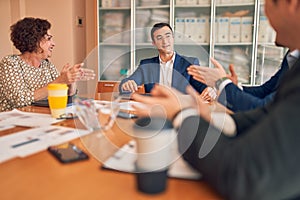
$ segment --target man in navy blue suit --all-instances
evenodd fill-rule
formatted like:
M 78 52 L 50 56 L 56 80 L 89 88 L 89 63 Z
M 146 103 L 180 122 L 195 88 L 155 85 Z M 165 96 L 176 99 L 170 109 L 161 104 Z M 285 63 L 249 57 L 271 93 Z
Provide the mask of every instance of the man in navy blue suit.
M 120 93 L 129 93 L 137 91 L 139 86 L 144 84 L 146 94 L 149 93 L 155 84 L 159 84 L 175 88 L 181 92 L 186 93 L 186 86 L 190 84 L 200 93 L 208 86 L 202 83 L 195 80 L 192 76 L 188 74 L 187 69 L 190 65 L 199 65 L 199 59 L 192 57 L 188 57 L 180 55 L 174 51 L 174 36 L 173 31 L 169 24 L 165 23 L 158 23 L 153 26 L 151 32 L 152 44 L 156 47 L 159 53 L 159 56 L 142 60 L 141 60 L 140 64 L 134 73 L 127 78 L 123 79 L 119 85 L 119 89 Z
M 299 53 L 298 49 L 293 51 L 288 51 L 284 57 L 280 68 L 275 75 L 270 78 L 267 82 L 260 86 L 246 87 L 239 88 L 236 84 L 237 84 L 237 78 L 233 69 L 234 68 L 230 68 L 231 74 L 226 77 L 227 78 L 222 78 L 226 72 L 224 70 L 220 64 L 216 61 L 212 60 L 216 67 L 217 68 L 206 68 L 198 66 L 191 66 L 188 70 L 190 75 L 192 75 L 194 79 L 207 83 L 209 85 L 216 86 L 219 92 L 218 102 L 224 105 L 231 110 L 235 112 L 251 110 L 260 107 L 262 107 L 273 100 L 276 92 L 283 76 L 294 64 L 299 59 Z

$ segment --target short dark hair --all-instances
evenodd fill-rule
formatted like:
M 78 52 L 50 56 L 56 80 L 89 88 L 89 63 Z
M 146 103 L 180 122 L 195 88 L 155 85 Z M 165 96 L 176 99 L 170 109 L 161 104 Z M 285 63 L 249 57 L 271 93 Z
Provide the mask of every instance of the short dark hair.
M 11 40 L 16 48 L 22 53 L 27 52 L 36 52 L 39 48 L 38 44 L 41 40 L 47 33 L 47 32 L 51 27 L 51 23 L 46 20 L 38 18 L 27 17 L 20 20 L 14 24 L 10 27 L 11 33 Z
M 161 22 L 163 23 L 158 23 L 154 24 L 151 30 L 151 37 L 153 42 L 154 40 L 154 35 L 153 35 L 155 31 L 160 29 L 166 26 L 172 31 L 173 34 L 173 31 L 171 27 L 168 23 L 165 23 Z

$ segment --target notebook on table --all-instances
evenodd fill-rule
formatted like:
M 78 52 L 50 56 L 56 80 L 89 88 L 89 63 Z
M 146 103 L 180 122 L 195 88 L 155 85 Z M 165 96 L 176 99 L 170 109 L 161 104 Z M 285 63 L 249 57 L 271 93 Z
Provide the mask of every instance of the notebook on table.
M 49 104 L 48 99 L 44 99 L 42 100 L 36 101 L 32 103 L 30 104 L 34 106 L 49 107 Z M 68 96 L 67 106 L 72 106 L 73 104 L 73 97 L 75 96 Z

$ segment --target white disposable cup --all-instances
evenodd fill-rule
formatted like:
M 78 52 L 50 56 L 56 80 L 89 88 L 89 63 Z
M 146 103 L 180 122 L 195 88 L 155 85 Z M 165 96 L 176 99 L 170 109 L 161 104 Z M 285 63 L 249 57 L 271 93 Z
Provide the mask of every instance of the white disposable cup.
M 170 122 L 165 119 L 159 118 L 152 118 L 148 126 L 143 127 L 135 125 L 134 132 L 134 136 L 136 140 L 137 144 L 137 154 L 136 167 L 141 171 L 147 172 L 164 170 L 168 168 L 168 167 L 172 161 L 172 144 L 174 144 L 174 140 L 176 143 L 176 134 L 174 134 L 174 130 Z

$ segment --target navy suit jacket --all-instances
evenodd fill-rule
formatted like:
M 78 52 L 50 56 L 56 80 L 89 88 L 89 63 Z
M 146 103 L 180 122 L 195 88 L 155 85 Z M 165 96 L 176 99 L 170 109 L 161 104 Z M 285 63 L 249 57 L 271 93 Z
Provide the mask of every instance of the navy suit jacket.
M 222 91 L 218 99 L 219 102 L 224 105 L 231 110 L 235 112 L 241 111 L 245 111 L 257 108 L 258 107 L 262 107 L 273 100 L 276 90 L 277 90 L 283 76 L 288 70 L 289 68 L 286 57 L 287 55 L 284 58 L 279 71 L 266 82 L 262 86 L 247 87 L 243 87 L 243 90 L 242 90 L 232 83 L 226 85 L 226 86 Z
M 188 162 L 202 173 L 204 179 L 214 187 L 225 199 L 240 200 L 251 200 L 295 199 L 300 196 L 300 144 L 299 146 L 300 136 L 299 116 L 300 110 L 300 59 L 294 65 L 284 76 L 272 102 L 264 107 L 246 112 L 239 112 L 232 115 L 237 127 L 237 137 L 227 137 L 203 119 L 198 116 L 192 116 L 185 119 L 179 130 L 178 136 L 179 148 L 180 151 Z M 211 151 L 204 157 L 199 156 L 200 148 L 207 148 L 206 144 L 213 144 Z
M 193 77 L 188 74 L 187 69 L 190 65 L 199 65 L 199 61 L 197 58 L 182 56 L 176 53 L 175 60 L 173 65 L 172 82 L 172 87 L 175 88 L 181 92 L 186 94 L 186 87 L 190 84 L 196 90 L 200 93 L 207 87 L 206 85 L 193 79 Z M 121 81 L 119 88 L 120 93 L 129 93 L 122 90 L 122 85 L 129 80 L 134 80 L 138 86 L 144 84 L 146 93 L 150 93 L 155 83 L 159 83 L 160 73 L 160 69 L 159 56 L 142 60 L 141 60 L 140 64 L 133 74 L 126 78 Z

